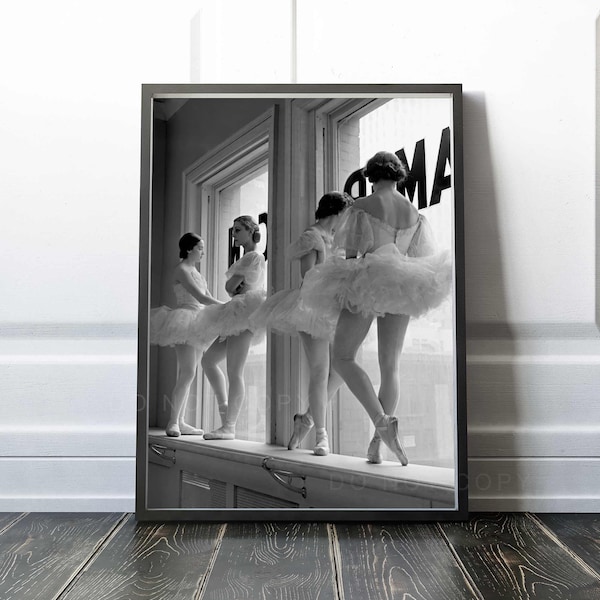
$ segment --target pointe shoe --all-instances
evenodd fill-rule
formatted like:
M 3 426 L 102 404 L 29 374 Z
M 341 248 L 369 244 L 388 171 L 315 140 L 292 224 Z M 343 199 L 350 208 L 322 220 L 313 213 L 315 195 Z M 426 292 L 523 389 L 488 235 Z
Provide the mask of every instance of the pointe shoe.
M 180 428 L 178 423 L 173 423 L 175 424 L 168 424 L 165 430 L 167 436 L 172 437 L 179 437 L 181 434 Z
M 368 447 L 367 452 L 367 462 L 373 464 L 381 464 L 383 460 L 381 449 L 381 443 L 382 441 L 378 433 L 375 433 Z
M 316 444 L 314 448 L 314 454 L 318 456 L 327 456 L 330 452 L 328 436 L 326 431 L 322 432 L 317 432 Z
M 402 465 L 405 466 L 408 464 L 408 460 L 398 438 L 398 423 L 397 418 L 389 415 L 382 415 L 376 427 L 376 431 L 382 440 L 392 451 L 396 456 Z
M 204 440 L 235 440 L 235 433 L 233 432 L 224 431 L 222 427 L 212 432 L 208 432 L 204 434 Z
M 198 435 L 200 436 L 204 434 L 204 429 L 196 428 L 184 422 L 179 422 L 180 435 Z
M 297 448 L 312 428 L 314 424 L 312 417 L 308 414 L 298 414 L 294 415 L 293 433 L 288 444 L 288 449 L 293 450 Z

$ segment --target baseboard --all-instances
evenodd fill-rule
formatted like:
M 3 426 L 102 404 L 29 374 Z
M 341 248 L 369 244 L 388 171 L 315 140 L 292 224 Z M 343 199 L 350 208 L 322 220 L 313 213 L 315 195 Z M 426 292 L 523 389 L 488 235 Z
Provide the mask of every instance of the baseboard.
M 600 479 L 600 458 L 584 457 L 537 457 L 527 458 L 469 458 L 468 490 L 470 511 L 517 511 L 540 512 L 597 512 L 600 508 L 600 490 L 598 486 Z
M 0 479 L 3 483 L 0 492 L 0 512 L 14 512 L 33 511 L 52 512 L 121 511 L 125 512 L 134 510 L 135 484 L 135 457 L 1 457 L 0 462 Z
M 64 497 L 58 496 L 56 497 L 6 497 L 0 498 L 0 512 L 67 512 L 71 513 L 98 512 L 124 512 L 131 513 L 135 511 L 135 497 L 78 497 L 74 496 Z
M 0 446 L 4 457 L 135 457 L 136 431 L 134 426 L 99 426 L 95 427 L 87 425 L 66 424 L 61 426 L 24 425 L 10 427 L 0 426 Z
M 486 498 L 480 497 L 469 500 L 469 512 L 520 512 L 543 513 L 598 513 L 600 505 L 600 496 L 586 498 L 560 497 L 524 497 Z
M 600 437 L 600 427 L 595 425 L 585 426 L 546 426 L 542 425 L 537 427 L 505 426 L 469 426 L 468 433 L 468 439 L 469 457 L 473 459 L 485 457 L 505 458 L 516 457 L 552 457 L 556 458 L 583 457 L 597 457 Z

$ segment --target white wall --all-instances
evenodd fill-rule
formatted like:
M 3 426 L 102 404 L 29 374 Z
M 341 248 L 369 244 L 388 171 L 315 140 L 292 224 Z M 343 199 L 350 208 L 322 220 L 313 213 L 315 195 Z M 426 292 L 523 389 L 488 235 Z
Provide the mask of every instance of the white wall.
M 136 346 L 141 82 L 184 82 L 190 79 L 190 23 L 198 8 L 196 1 L 180 0 L 167 6 L 154 0 L 90 3 L 62 0 L 49 3 L 37 0 L 2 4 L 0 11 L 0 164 L 0 265 L 2 276 L 0 312 L 0 510 L 133 510 L 136 400 Z
M 0 181 L 0 251 L 3 279 L 0 321 L 46 323 L 47 329 L 29 329 L 30 348 L 7 345 L 0 368 L 15 375 L 15 364 L 29 363 L 31 372 L 0 388 L 4 418 L 0 427 L 0 480 L 13 482 L 0 490 L 0 510 L 129 510 L 133 509 L 135 393 L 135 359 L 128 328 L 104 324 L 136 321 L 139 159 L 139 84 L 194 81 L 211 82 L 286 82 L 296 73 L 298 83 L 378 83 L 461 82 L 465 93 L 464 133 L 467 276 L 470 493 L 472 510 L 597 510 L 600 505 L 600 382 L 597 301 L 596 148 L 597 4 L 588 0 L 572 0 L 567 10 L 559 0 L 504 0 L 493 5 L 471 0 L 388 3 L 380 15 L 364 0 L 298 0 L 297 62 L 293 62 L 289 4 L 267 0 L 254 2 L 182 1 L 175 3 L 107 1 L 94 10 L 85 4 L 61 0 L 47 5 L 39 0 L 5 7 L 0 18 L 0 53 L 4 57 L 0 87 L 2 177 Z M 104 393 L 65 377 L 55 387 L 34 361 L 65 365 L 78 350 L 57 342 L 55 323 L 82 322 L 100 326 L 104 342 L 90 341 L 91 325 L 78 330 L 91 344 L 89 363 L 111 365 L 113 375 L 123 374 L 123 381 Z

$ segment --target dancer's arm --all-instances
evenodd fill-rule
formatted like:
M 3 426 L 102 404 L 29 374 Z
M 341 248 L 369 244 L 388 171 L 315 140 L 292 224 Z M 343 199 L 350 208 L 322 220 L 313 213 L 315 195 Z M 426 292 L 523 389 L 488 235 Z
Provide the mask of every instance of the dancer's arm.
M 344 245 L 346 259 L 354 259 L 368 251 L 373 243 L 373 231 L 364 209 L 360 208 L 359 200 L 355 205 L 349 209 L 345 225 Z
M 228 294 L 231 296 L 242 293 L 244 291 L 245 283 L 245 279 L 243 275 L 239 274 L 235 274 L 228 279 L 225 284 L 225 288 Z
M 208 291 L 204 292 L 202 291 L 190 273 L 184 269 L 179 269 L 176 275 L 177 279 L 188 292 L 201 303 L 206 305 L 217 304 L 223 304 L 220 300 L 214 298 Z
M 231 266 L 226 273 L 227 280 L 225 286 L 226 291 L 232 296 L 246 292 L 248 288 L 254 287 L 262 276 L 264 276 L 264 258 L 262 254 L 254 251 L 250 251 L 245 253 L 240 259 Z
M 312 250 L 300 258 L 300 267 L 301 277 L 304 278 L 305 274 L 313 267 L 317 264 L 318 255 L 316 250 Z

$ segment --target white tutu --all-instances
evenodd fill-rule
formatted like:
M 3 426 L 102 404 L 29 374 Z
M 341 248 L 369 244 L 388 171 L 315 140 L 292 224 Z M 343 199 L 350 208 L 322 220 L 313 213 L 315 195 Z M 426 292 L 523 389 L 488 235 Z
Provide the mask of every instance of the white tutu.
M 336 307 L 328 311 L 315 310 L 308 307 L 302 302 L 300 289 L 281 290 L 269 297 L 250 319 L 258 327 L 267 327 L 278 333 L 297 335 L 299 331 L 306 333 L 316 338 L 333 340 L 339 311 Z
M 259 327 L 268 328 L 275 332 L 294 336 L 301 332 L 307 333 L 315 338 L 333 340 L 339 312 L 339 307 L 331 305 L 325 310 L 308 308 L 302 300 L 300 289 L 286 289 L 271 295 L 252 317 L 252 321 Z M 319 260 L 323 261 L 332 251 L 332 235 L 312 225 L 304 231 L 295 242 L 288 247 L 286 253 L 289 261 L 299 260 L 313 251 Z
M 253 345 L 260 343 L 264 337 L 264 329 L 251 321 L 250 317 L 261 305 L 265 299 L 265 290 L 251 290 L 243 294 L 236 295 L 229 301 L 223 304 L 207 306 L 202 312 L 202 317 L 193 323 L 192 328 L 189 334 L 195 344 L 202 345 L 209 339 L 211 344 L 215 339 L 225 340 L 225 338 L 238 335 L 244 331 L 249 330 L 254 333 L 252 341 Z
M 177 301 L 177 308 L 162 306 L 150 310 L 150 343 L 162 346 L 173 346 L 179 344 L 185 344 L 192 345 L 203 351 L 211 344 L 214 338 L 196 336 L 192 339 L 191 331 L 202 318 L 205 305 L 201 304 L 185 287 L 181 282 L 177 281 L 173 286 L 173 291 Z M 191 269 L 190 274 L 202 293 L 207 293 L 207 286 L 205 278 L 195 269 Z
M 346 238 L 346 246 L 356 249 L 361 257 L 347 259 L 336 257 L 316 266 L 306 274 L 301 291 L 302 301 L 311 309 L 326 311 L 343 308 L 367 316 L 383 316 L 387 314 L 402 314 L 418 317 L 440 305 L 451 291 L 453 279 L 453 264 L 449 251 L 436 251 L 431 229 L 424 217 L 420 216 L 415 224 L 405 229 L 395 229 L 360 209 L 351 210 L 347 230 L 342 232 Z M 375 239 L 382 236 L 382 232 L 389 237 L 393 236 L 396 242 L 383 244 L 375 250 L 371 250 Z
M 369 316 L 382 316 L 386 314 L 405 314 L 416 318 L 440 305 L 448 295 L 452 287 L 453 275 L 452 261 L 449 252 L 445 251 L 424 257 L 407 257 L 401 254 L 393 244 L 389 244 L 358 259 L 342 259 L 336 258 L 313 269 L 308 273 L 302 288 L 302 297 L 309 307 L 320 307 L 334 305 Z
M 207 348 L 206 340 L 197 339 L 196 341 L 190 339 L 190 334 L 194 325 L 201 317 L 203 310 L 202 308 L 177 308 L 173 309 L 166 306 L 162 306 L 150 310 L 150 343 L 155 345 L 166 346 L 173 346 L 177 344 L 188 344 L 193 345 L 199 348 Z
M 264 256 L 256 251 L 248 251 L 225 272 L 228 279 L 236 275 L 241 276 L 247 289 L 244 293 L 235 295 L 226 303 L 206 306 L 203 311 L 202 317 L 193 324 L 190 336 L 196 343 L 202 345 L 209 339 L 211 344 L 217 338 L 221 340 L 238 335 L 244 331 L 249 330 L 254 333 L 252 345 L 260 343 L 264 338 L 264 331 L 250 322 L 250 317 L 265 300 L 266 293 L 263 288 L 265 271 L 265 261 Z

